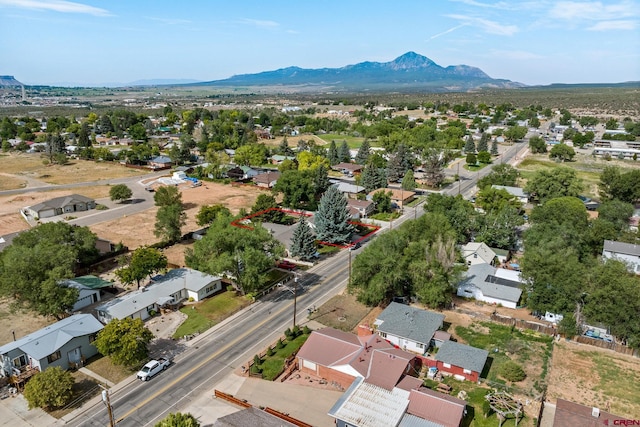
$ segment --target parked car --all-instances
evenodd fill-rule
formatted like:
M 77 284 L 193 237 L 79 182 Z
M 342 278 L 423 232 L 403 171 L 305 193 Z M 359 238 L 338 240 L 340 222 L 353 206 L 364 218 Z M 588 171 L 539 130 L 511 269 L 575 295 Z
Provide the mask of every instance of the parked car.
M 137 374 L 137 378 L 143 381 L 147 381 L 161 371 L 166 370 L 170 364 L 170 360 L 165 358 L 156 359 L 150 361 L 146 364 L 143 367 Z
M 281 260 L 275 265 L 279 268 L 287 270 L 293 270 L 297 268 L 297 265 L 287 260 Z

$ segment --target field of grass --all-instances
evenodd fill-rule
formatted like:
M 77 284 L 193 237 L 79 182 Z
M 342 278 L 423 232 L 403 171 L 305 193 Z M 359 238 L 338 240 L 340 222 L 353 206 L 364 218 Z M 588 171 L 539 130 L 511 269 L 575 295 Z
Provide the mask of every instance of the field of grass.
M 133 368 L 129 369 L 129 368 L 114 364 L 108 356 L 97 355 L 89 359 L 85 364 L 86 368 L 100 376 L 114 383 L 119 383 L 137 371 Z
M 10 176 L 6 176 L 0 175 L 0 191 L 17 189 L 26 187 L 27 184 L 25 180 L 16 177 Z
M 202 332 L 210 328 L 251 303 L 243 296 L 238 296 L 232 291 L 227 291 L 195 304 L 183 307 L 180 311 L 189 317 L 178 327 L 173 336 L 177 338 L 198 332 Z
M 343 141 L 346 141 L 350 149 L 358 149 L 361 145 L 364 140 L 364 137 L 357 137 L 349 135 L 335 134 L 323 134 L 319 135 L 316 135 L 328 144 L 333 140 L 334 140 L 339 148 Z M 376 146 L 375 143 L 371 142 L 371 146 Z

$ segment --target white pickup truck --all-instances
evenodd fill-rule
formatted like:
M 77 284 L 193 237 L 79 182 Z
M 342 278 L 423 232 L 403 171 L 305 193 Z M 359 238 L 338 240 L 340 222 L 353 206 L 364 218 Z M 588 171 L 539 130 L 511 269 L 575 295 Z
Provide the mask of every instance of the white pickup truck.
M 145 364 L 141 370 L 137 374 L 137 378 L 143 381 L 147 381 L 161 371 L 166 369 L 170 364 L 170 360 L 165 358 L 161 358 L 156 360 L 152 360 Z

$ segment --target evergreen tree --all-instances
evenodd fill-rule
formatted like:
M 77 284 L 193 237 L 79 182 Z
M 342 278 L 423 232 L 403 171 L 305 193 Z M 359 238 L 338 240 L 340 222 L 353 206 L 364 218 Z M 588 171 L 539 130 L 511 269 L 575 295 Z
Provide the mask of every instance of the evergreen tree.
M 477 146 L 477 150 L 478 152 L 485 151 L 489 151 L 488 144 L 489 139 L 489 135 L 483 132 L 481 136 L 480 140 Z
M 490 152 L 492 155 L 496 156 L 499 154 L 498 151 L 498 147 L 497 140 L 495 139 L 493 139 Z
M 414 163 L 414 158 L 412 154 L 408 148 L 402 143 L 397 146 L 396 155 L 399 159 L 400 164 L 402 169 L 402 173 L 403 177 L 408 170 L 413 169 Z
M 290 253 L 291 256 L 298 257 L 303 260 L 307 261 L 311 259 L 315 254 L 317 252 L 315 243 L 315 239 L 312 231 L 304 216 L 302 216 L 296 228 L 293 233 L 291 244 Z
M 91 144 L 89 138 L 90 135 L 89 130 L 88 124 L 86 121 L 82 123 L 81 128 L 78 135 L 78 145 L 81 147 L 89 147 Z
M 351 235 L 355 228 L 349 223 L 350 217 L 345 196 L 338 190 L 336 186 L 330 186 L 320 200 L 319 206 L 315 216 L 316 231 L 318 240 L 333 243 L 343 244 L 349 242 Z
M 360 165 L 366 164 L 367 160 L 369 157 L 371 153 L 370 144 L 367 139 L 365 139 L 362 144 L 358 151 L 358 152 L 355 158 L 355 163 L 358 164 L 362 164 Z
M 464 148 L 465 153 L 475 153 L 476 149 L 475 144 L 471 135 L 469 135 L 466 140 Z
M 360 183 L 365 189 L 365 191 L 369 192 L 379 188 L 387 188 L 387 179 L 386 170 L 378 167 L 370 162 L 370 163 L 366 165 L 361 174 L 361 178 Z
M 402 181 L 401 185 L 403 190 L 411 191 L 415 190 L 416 186 L 416 183 L 413 170 L 409 169 L 406 173 Z
M 398 152 L 397 154 L 392 155 L 387 163 L 386 174 L 387 172 L 387 177 L 390 182 L 396 182 L 404 176 L 404 172 Z
M 332 140 L 329 147 L 328 154 L 328 159 L 331 166 L 340 163 L 340 159 L 338 153 L 337 144 L 336 146 L 335 140 Z
M 281 155 L 288 156 L 294 155 L 293 154 L 293 150 L 289 147 L 288 142 L 286 136 L 285 136 L 281 142 L 279 146 L 278 151 Z
M 327 190 L 330 185 L 328 174 L 328 171 L 325 165 L 322 162 L 315 170 L 314 182 L 315 192 L 318 197 Z
M 338 151 L 339 162 L 351 163 L 351 156 L 348 144 L 344 139 Z

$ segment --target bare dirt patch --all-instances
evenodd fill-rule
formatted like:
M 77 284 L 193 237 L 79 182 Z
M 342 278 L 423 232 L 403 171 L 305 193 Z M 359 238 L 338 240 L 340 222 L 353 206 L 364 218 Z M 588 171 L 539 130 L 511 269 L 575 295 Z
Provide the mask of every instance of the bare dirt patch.
M 27 181 L 25 180 L 8 174 L 0 173 L 0 191 L 16 189 L 23 188 L 27 186 Z
M 547 399 L 553 402 L 558 398 L 570 400 L 587 406 L 594 406 L 599 407 L 617 415 L 631 419 L 640 419 L 640 393 L 638 393 L 638 384 L 640 384 L 640 365 L 637 358 L 608 350 L 572 342 L 561 341 L 555 344 L 548 381 Z
M 14 338 L 12 332 L 15 332 L 15 338 L 19 339 L 42 328 L 51 324 L 55 323 L 55 319 L 37 315 L 32 313 L 27 313 L 21 312 L 11 313 L 8 302 L 2 301 L 0 304 L 0 323 L 3 327 L 0 327 L 0 344 L 11 342 Z
M 252 186 L 235 186 L 206 182 L 202 186 L 193 188 L 189 187 L 182 188 L 182 200 L 186 207 L 185 211 L 187 215 L 186 225 L 182 228 L 183 233 L 199 229 L 195 218 L 202 205 L 223 204 L 233 213 L 238 213 L 242 208 L 247 209 L 254 205 L 256 198 L 264 191 Z M 153 233 L 157 208 L 155 207 L 143 212 L 114 220 L 97 224 L 90 227 L 93 231 L 101 237 L 116 242 L 120 242 L 132 249 L 157 242 L 158 238 Z M 177 258 L 177 262 L 171 262 L 177 265 L 184 265 L 184 259 Z
M 372 310 L 372 309 L 357 301 L 355 296 L 344 293 L 335 296 L 318 308 L 316 312 L 310 315 L 308 319 L 316 321 L 333 328 L 345 331 L 351 331 L 355 329 Z

